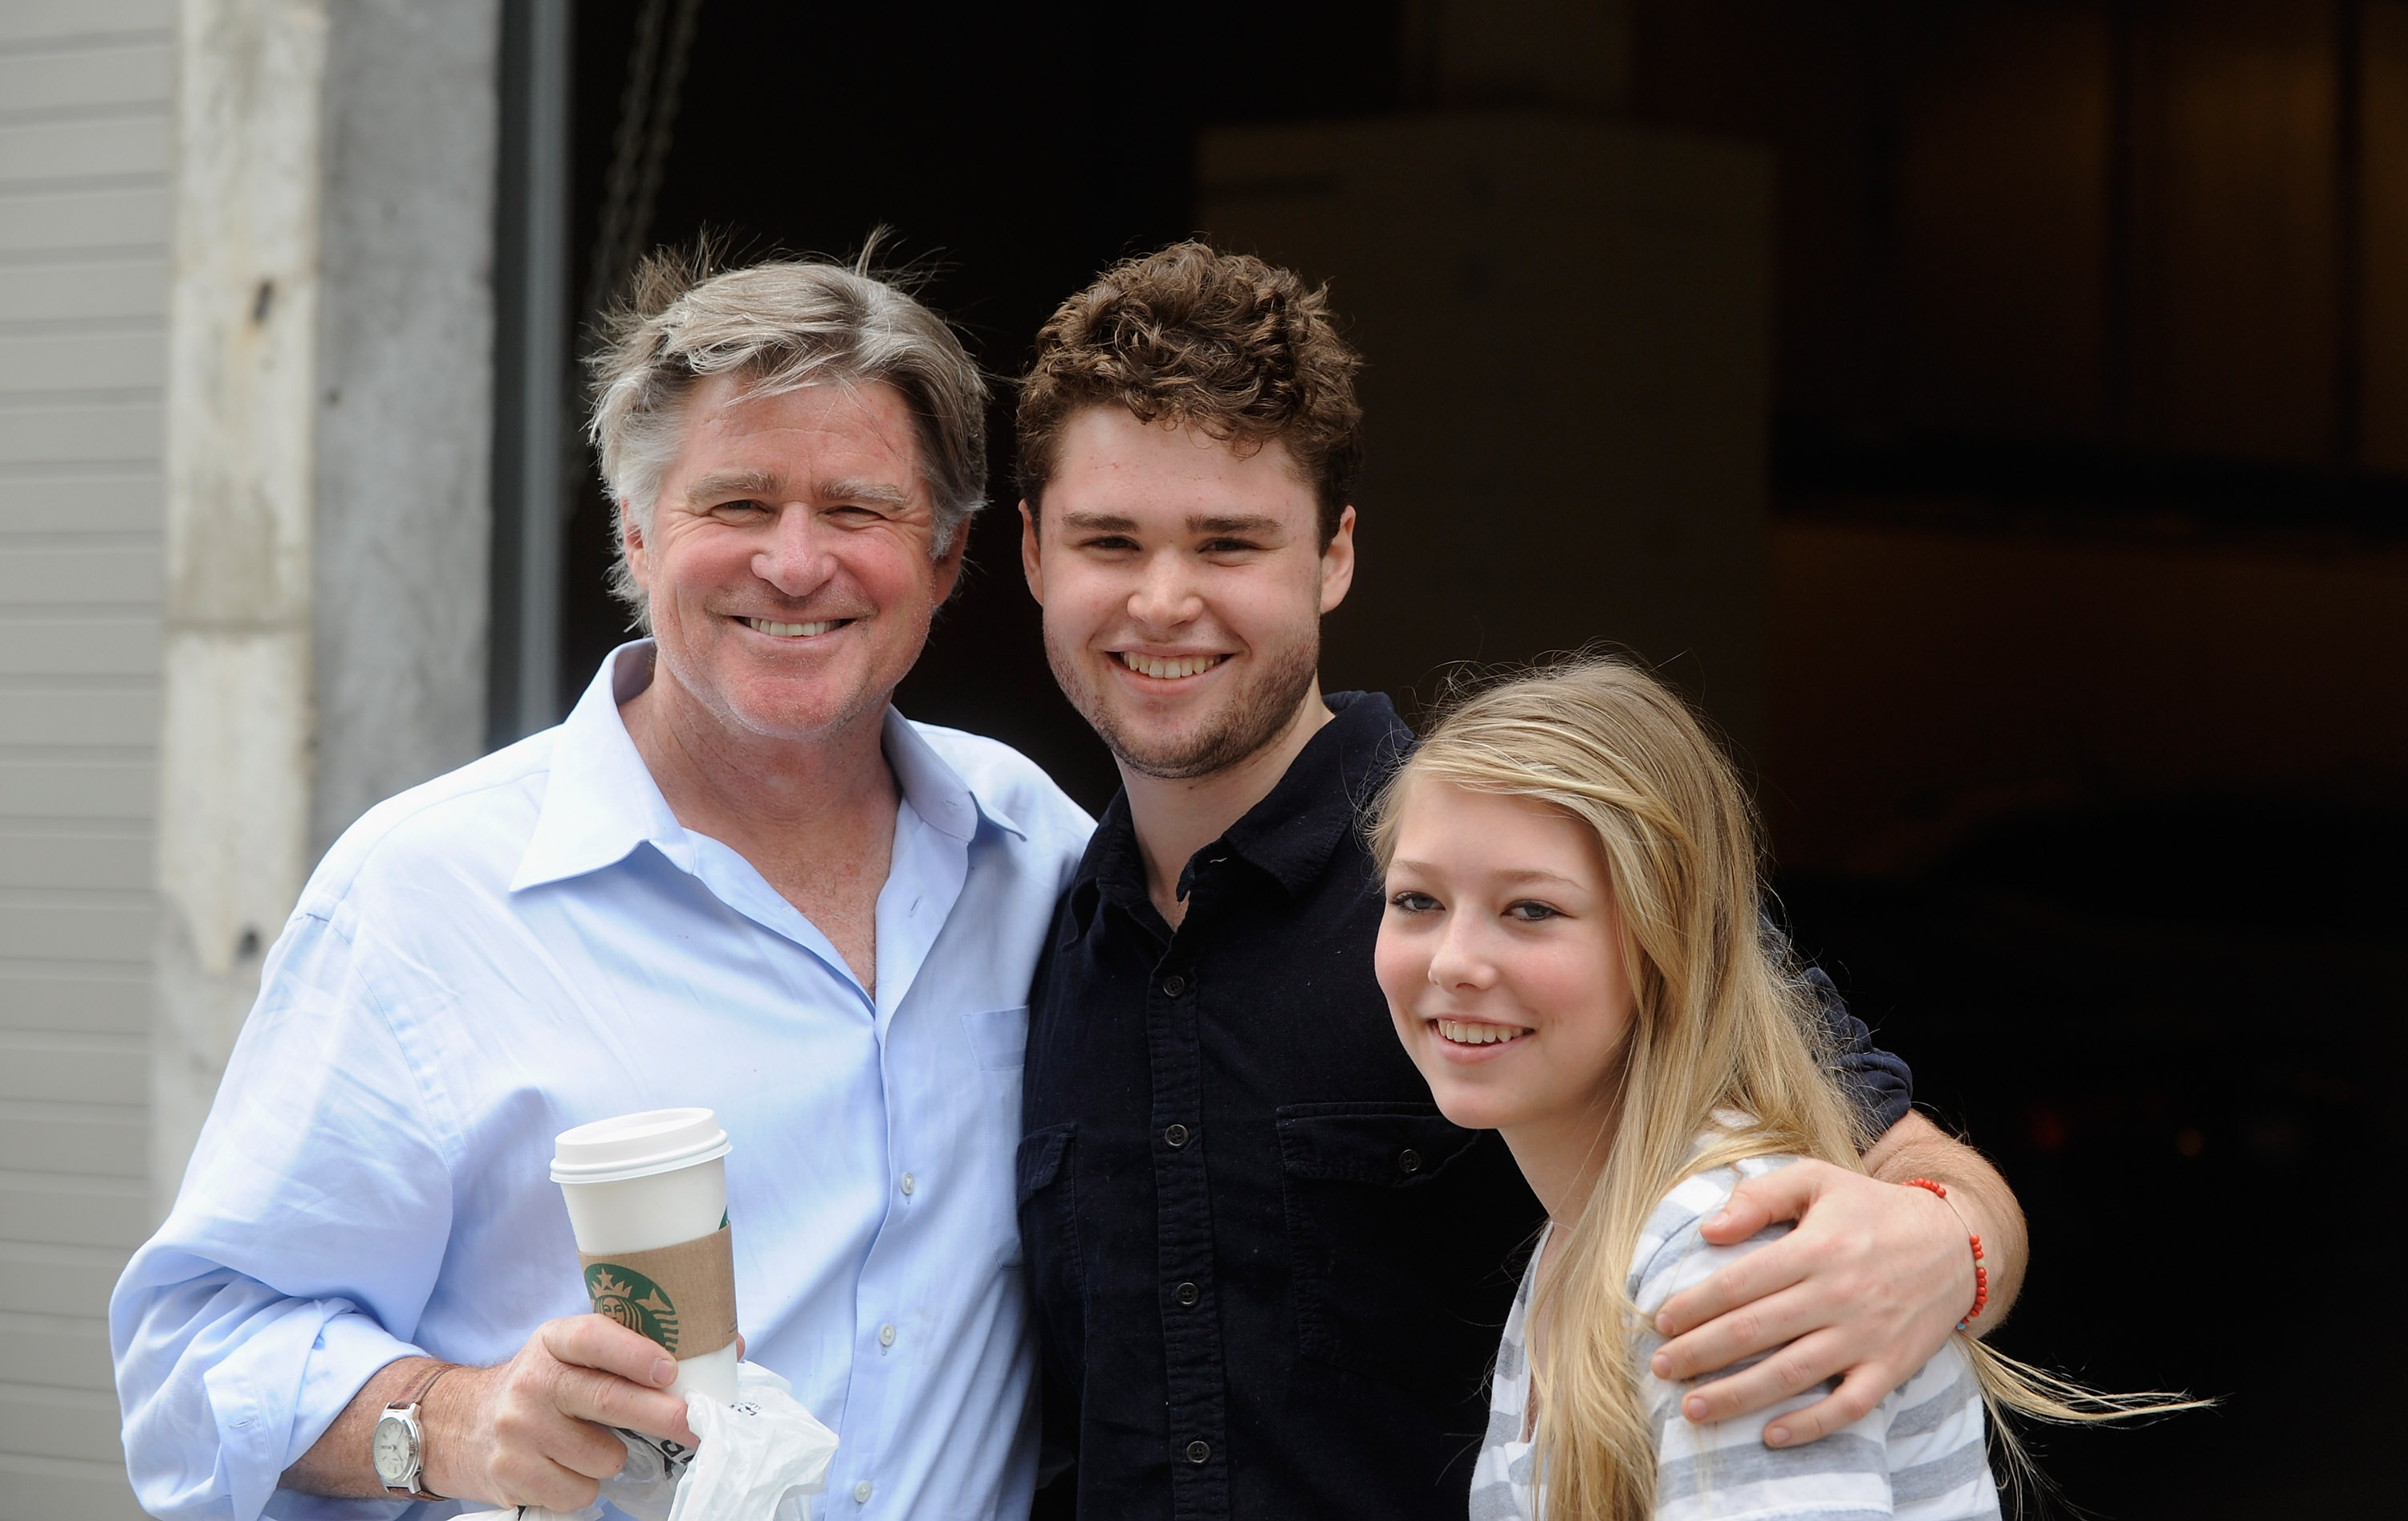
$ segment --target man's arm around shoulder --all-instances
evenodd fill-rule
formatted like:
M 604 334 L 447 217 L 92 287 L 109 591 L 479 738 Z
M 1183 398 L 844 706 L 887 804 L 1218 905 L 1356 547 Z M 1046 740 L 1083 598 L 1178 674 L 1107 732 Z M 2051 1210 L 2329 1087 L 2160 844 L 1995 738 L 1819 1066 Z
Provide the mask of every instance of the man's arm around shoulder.
M 1668 1302 L 1657 1324 L 1672 1341 L 1655 1356 L 1654 1371 L 1668 1379 L 1695 1378 L 1761 1352 L 1772 1354 L 1752 1368 L 1691 1391 L 1683 1411 L 1693 1421 L 1721 1420 L 1754 1412 L 1838 1376 L 1841 1385 L 1819 1402 L 1783 1417 L 1766 1429 L 1769 1445 L 1808 1442 L 1859 1419 L 1933 1355 L 1976 1300 L 1976 1274 L 1970 1237 L 1981 1237 L 1988 1300 L 1971 1329 L 1984 1331 L 2002 1319 L 2020 1287 L 2028 1254 L 2022 1212 L 2002 1177 L 1982 1155 L 1911 1110 L 1864 1155 L 1865 1174 L 1807 1160 L 1746 1183 L 1703 1234 L 1716 1244 L 1743 1241 L 1778 1220 L 1797 1219 L 1798 1229 Z M 1948 1197 L 1902 1184 L 1915 1177 L 1939 1183 Z

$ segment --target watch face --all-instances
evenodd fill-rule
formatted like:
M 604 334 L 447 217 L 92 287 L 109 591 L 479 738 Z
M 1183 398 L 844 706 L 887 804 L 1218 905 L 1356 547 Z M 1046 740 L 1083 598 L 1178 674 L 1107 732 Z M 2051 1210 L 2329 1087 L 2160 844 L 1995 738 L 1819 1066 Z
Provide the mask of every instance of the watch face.
M 413 1444 L 408 1423 L 398 1416 L 388 1414 L 380 1419 L 373 1432 L 371 1453 L 373 1465 L 380 1478 L 390 1485 L 401 1485 L 411 1477 Z

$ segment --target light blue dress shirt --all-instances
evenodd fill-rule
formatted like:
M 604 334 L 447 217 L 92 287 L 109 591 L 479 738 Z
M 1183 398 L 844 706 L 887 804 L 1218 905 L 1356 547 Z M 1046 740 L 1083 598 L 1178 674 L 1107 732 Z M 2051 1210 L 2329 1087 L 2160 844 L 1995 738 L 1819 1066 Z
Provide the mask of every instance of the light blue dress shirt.
M 1032 764 L 1000 743 L 887 715 L 883 746 L 901 790 L 890 873 L 878 900 L 874 998 L 824 936 L 734 851 L 677 823 L 623 725 L 617 707 L 650 681 L 652 647 L 640 641 L 615 652 L 565 724 L 380 805 L 346 833 L 317 869 L 276 946 L 170 1218 L 128 1266 L 109 1307 L 126 1455 L 138 1499 L 161 1518 L 392 1516 L 401 1504 L 313 1499 L 274 1488 L 378 1368 L 414 1353 L 478 1366 L 509 1359 L 541 1321 L 586 1310 L 569 1221 L 547 1169 L 556 1132 L 615 1113 L 690 1104 L 712 1107 L 735 1144 L 727 1164 L 738 1312 L 752 1359 L 780 1373 L 841 1441 L 816 1517 L 1013 1518 L 1025 1514 L 1035 1466 L 1034 1368 L 1012 1186 L 1028 984 L 1055 901 L 1073 872 L 1092 822 Z

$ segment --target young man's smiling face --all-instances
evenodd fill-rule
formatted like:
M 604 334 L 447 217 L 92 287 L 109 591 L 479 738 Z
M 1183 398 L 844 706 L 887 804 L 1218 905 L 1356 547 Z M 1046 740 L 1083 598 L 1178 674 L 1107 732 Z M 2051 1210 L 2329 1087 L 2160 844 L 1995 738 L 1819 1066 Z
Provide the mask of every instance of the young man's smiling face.
M 938 558 L 935 512 L 916 461 L 916 432 L 903 396 L 887 384 L 811 386 L 768 396 L 751 393 L 733 376 L 701 381 L 689 400 L 681 451 L 666 473 L 647 530 L 624 523 L 630 567 L 647 596 L 661 665 L 683 694 L 729 730 L 772 739 L 810 739 L 883 710 L 889 696 L 921 653 L 933 614 L 958 574 L 964 533 Z
M 1117 406 L 1081 410 L 1064 428 L 1039 509 L 1024 502 L 1024 569 L 1041 606 L 1048 659 L 1064 692 L 1126 768 L 1164 780 L 1205 777 L 1252 756 L 1284 732 L 1316 685 L 1320 617 L 1339 605 L 1352 581 L 1354 509 L 1347 508 L 1328 546 L 1320 544 L 1315 496 L 1279 441 L 1245 454 L 1198 431 L 1140 421 Z

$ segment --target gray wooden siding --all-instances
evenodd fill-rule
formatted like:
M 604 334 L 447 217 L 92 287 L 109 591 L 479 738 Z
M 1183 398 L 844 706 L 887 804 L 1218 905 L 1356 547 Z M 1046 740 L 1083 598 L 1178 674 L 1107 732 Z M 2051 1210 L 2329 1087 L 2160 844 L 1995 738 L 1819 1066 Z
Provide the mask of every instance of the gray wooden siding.
M 155 734 L 158 719 L 158 600 L 173 3 L 168 0 L 10 0 L 0 7 L 0 1521 L 138 1516 L 123 1474 L 104 1318 L 114 1277 L 149 1228 L 146 1132 Z

